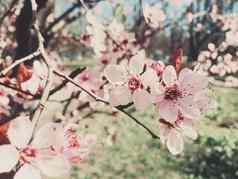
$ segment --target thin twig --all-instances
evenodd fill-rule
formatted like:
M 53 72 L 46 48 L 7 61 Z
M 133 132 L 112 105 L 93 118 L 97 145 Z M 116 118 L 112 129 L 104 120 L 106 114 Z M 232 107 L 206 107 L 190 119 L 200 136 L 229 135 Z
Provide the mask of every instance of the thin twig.
M 19 88 L 12 86 L 12 85 L 0 82 L 0 85 L 13 90 L 21 93 L 27 95 L 34 97 L 35 96 L 31 93 L 27 91 L 25 91 Z
M 107 105 L 111 104 L 107 101 L 99 97 L 93 93 L 89 91 L 82 86 L 77 82 L 71 78 L 66 75 L 62 73 L 57 71 L 58 70 L 53 70 L 53 73 L 62 78 L 69 81 L 71 83 L 78 87 L 79 89 L 85 92 L 94 99 L 99 102 L 101 102 Z M 144 124 L 138 120 L 133 116 L 122 108 L 120 107 L 114 107 L 114 108 L 123 113 L 126 115 L 140 126 L 146 130 L 152 137 L 153 138 L 155 139 L 159 139 L 159 136 L 157 135 L 152 131 Z
M 53 74 L 51 69 L 49 65 L 50 58 L 46 51 L 45 52 L 44 44 L 44 40 L 41 34 L 38 24 L 37 19 L 33 19 L 36 21 L 34 23 L 33 21 L 33 26 L 37 34 L 39 46 L 38 48 L 43 60 L 47 67 L 47 74 L 45 86 L 41 97 L 39 105 L 34 114 L 32 118 L 33 128 L 33 135 L 39 121 L 42 113 L 44 109 L 49 96 L 50 90 L 51 89 L 52 75 Z M 32 5 L 32 9 L 33 13 L 37 11 L 37 4 L 35 0 L 31 0 Z
M 70 8 L 65 11 L 62 15 L 55 19 L 55 21 L 50 24 L 46 29 L 43 34 L 45 35 L 57 24 L 63 19 L 66 17 L 76 9 L 81 6 L 80 5 L 80 4 L 77 3 L 77 4 L 72 5 Z
M 64 107 L 62 113 L 64 115 L 66 115 L 68 109 L 72 101 L 75 97 L 75 96 L 74 92 L 72 92 L 70 97 Z
M 84 4 L 84 0 L 79 0 L 83 6 L 86 10 L 90 10 L 89 9 L 85 3 Z
M 135 122 L 140 126 L 144 128 L 152 137 L 154 139 L 159 139 L 160 137 L 153 132 L 144 124 L 137 119 L 132 115 L 126 111 L 122 108 L 118 107 L 115 107 L 117 110 L 123 113 L 133 120 Z
M 49 66 L 49 59 L 50 59 L 48 55 L 45 51 L 45 49 L 41 47 L 40 50 L 42 56 L 44 61 L 47 66 L 48 71 L 47 74 L 46 82 L 45 87 L 42 94 L 39 105 L 35 112 L 33 116 L 32 121 L 34 128 L 35 129 L 42 113 L 44 109 L 49 96 L 50 91 L 51 87 L 52 77 L 52 71 L 50 67 Z
M 38 50 L 34 52 L 35 53 L 30 54 L 27 56 L 15 61 L 15 62 L 8 67 L 3 70 L 0 72 L 0 76 L 4 76 L 11 70 L 15 67 L 19 65 L 20 65 L 20 64 L 33 59 L 36 57 L 37 57 L 42 53 Z
M 82 91 L 83 91 L 93 98 L 97 101 L 101 102 L 107 105 L 111 104 L 110 103 L 102 98 L 98 97 L 97 95 L 83 87 L 79 83 L 75 81 L 70 77 L 56 70 L 51 69 L 49 65 L 49 62 L 50 58 L 46 51 L 45 52 L 44 44 L 44 40 L 40 32 L 39 27 L 37 21 L 38 20 L 34 18 L 34 20 L 33 25 L 38 37 L 38 41 L 39 45 L 38 49 L 37 54 L 42 56 L 43 60 L 46 65 L 48 70 L 47 75 L 45 87 L 42 94 L 39 105 L 34 114 L 32 118 L 33 128 L 35 131 L 36 128 L 42 113 L 45 107 L 45 105 L 48 99 L 50 94 L 51 82 L 51 78 L 53 73 L 76 86 Z M 159 137 L 148 128 L 148 127 L 138 120 L 133 116 L 122 108 L 118 106 L 114 108 L 120 111 L 126 115 L 140 126 L 144 128 L 152 137 L 153 138 L 158 139 Z M 34 54 L 34 53 L 30 55 L 22 59 L 21 59 L 12 65 L 8 68 L 2 71 L 1 74 L 5 75 L 6 73 L 16 66 L 23 62 L 33 58 L 36 54 Z M 31 0 L 32 6 L 32 10 L 34 13 L 37 9 L 37 5 L 35 0 Z M 34 136 L 34 131 L 33 133 Z
M 50 91 L 50 96 L 54 94 L 58 91 L 62 89 L 68 82 L 68 80 L 64 80 L 62 83 Z M 78 68 L 71 72 L 69 76 L 70 78 L 74 78 L 84 71 L 86 68 L 87 67 L 82 67 L 84 68 Z
M 56 70 L 53 70 L 53 73 L 62 78 L 68 81 L 76 86 L 86 93 L 95 100 L 99 102 L 101 102 L 105 104 L 109 104 L 109 102 L 105 100 L 104 99 L 99 97 L 92 92 L 89 91 L 83 87 L 77 82 L 73 79 L 63 73 Z

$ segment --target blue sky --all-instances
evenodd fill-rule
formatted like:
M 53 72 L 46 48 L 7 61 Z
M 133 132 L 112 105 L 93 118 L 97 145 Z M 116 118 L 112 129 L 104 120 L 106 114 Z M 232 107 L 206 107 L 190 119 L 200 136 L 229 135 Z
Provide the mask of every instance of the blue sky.
M 194 0 L 182 0 L 183 4 L 182 5 L 177 7 L 171 3 L 170 3 L 168 8 L 166 9 L 167 11 L 167 17 L 170 19 L 176 20 L 176 18 L 181 17 L 181 15 L 185 10 L 185 8 Z M 126 21 L 129 26 L 133 25 L 133 23 L 139 11 L 139 0 L 121 0 L 124 1 L 124 8 L 133 7 L 133 11 L 131 13 L 127 14 L 126 13 L 127 20 L 128 21 Z M 111 20 L 113 15 L 113 10 L 110 4 L 107 0 L 103 1 L 101 1 L 98 5 L 99 7 L 103 9 L 102 12 L 100 19 Z M 72 5 L 68 0 L 57 0 L 56 12 L 56 16 L 60 15 L 60 14 Z M 142 0 L 143 4 L 146 3 L 159 3 L 162 1 L 160 0 Z M 238 3 L 236 3 L 235 9 L 238 11 Z

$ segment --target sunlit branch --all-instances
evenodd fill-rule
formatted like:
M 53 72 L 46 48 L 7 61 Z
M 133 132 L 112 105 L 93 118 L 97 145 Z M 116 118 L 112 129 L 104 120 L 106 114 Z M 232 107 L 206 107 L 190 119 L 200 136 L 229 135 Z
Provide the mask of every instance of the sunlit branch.
M 64 74 L 56 70 L 53 70 L 53 73 L 58 76 L 64 79 L 65 80 L 67 80 L 71 83 L 76 86 L 81 90 L 88 94 L 90 96 L 95 100 L 99 102 L 101 102 L 107 105 L 111 104 L 107 101 L 99 97 L 93 93 L 89 91 L 82 86 L 77 82 L 71 78 Z M 123 113 L 126 115 L 140 126 L 146 130 L 152 137 L 152 138 L 157 139 L 159 139 L 159 136 L 158 136 L 145 125 L 129 113 L 126 111 L 121 107 L 114 107 L 114 108 Z
M 5 69 L 0 72 L 0 76 L 4 76 L 10 71 L 17 66 L 20 65 L 20 64 L 33 59 L 36 57 L 37 57 L 42 53 L 38 50 L 34 52 L 35 53 L 30 54 L 27 56 L 15 61 L 15 62 Z

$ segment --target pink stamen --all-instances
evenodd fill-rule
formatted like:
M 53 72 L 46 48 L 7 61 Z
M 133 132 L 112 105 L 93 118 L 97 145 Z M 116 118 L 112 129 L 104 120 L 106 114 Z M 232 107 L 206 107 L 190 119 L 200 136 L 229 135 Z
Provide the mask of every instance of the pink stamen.
M 167 100 L 176 100 L 180 97 L 182 96 L 182 92 L 179 90 L 177 85 L 175 83 L 173 86 L 167 87 L 165 93 L 165 97 L 163 97 Z
M 128 83 L 128 88 L 132 91 L 134 91 L 138 89 L 139 88 L 143 88 L 143 84 L 141 82 L 137 77 L 133 76 L 131 76 L 130 78 L 129 76 Z
M 32 146 L 27 146 L 27 147 L 23 149 L 20 153 L 20 163 L 24 164 L 28 163 L 26 164 L 30 164 L 32 159 L 36 158 L 37 156 L 37 150 L 31 147 Z

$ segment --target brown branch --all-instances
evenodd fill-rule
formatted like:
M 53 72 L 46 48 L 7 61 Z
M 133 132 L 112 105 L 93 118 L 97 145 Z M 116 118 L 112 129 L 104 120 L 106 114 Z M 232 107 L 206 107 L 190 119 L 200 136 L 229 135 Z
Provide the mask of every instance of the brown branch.
M 0 82 L 0 85 L 13 90 L 24 94 L 27 95 L 34 97 L 35 96 L 31 93 L 27 91 L 25 91 L 19 88 L 12 86 L 12 85 Z
M 86 93 L 96 101 L 101 102 L 108 105 L 109 103 L 108 101 L 104 100 L 105 99 L 99 97 L 92 92 L 89 91 L 83 87 L 77 82 L 73 79 L 63 73 L 56 70 L 53 70 L 53 73 L 62 78 L 73 84 L 79 88 L 80 88 L 80 90 L 85 92 Z
M 111 104 L 107 101 L 99 97 L 93 93 L 89 91 L 82 86 L 77 82 L 71 78 L 64 74 L 56 70 L 53 70 L 53 73 L 58 76 L 68 81 L 79 88 L 81 90 L 85 92 L 91 97 L 95 99 L 96 101 L 101 102 L 107 105 Z M 114 107 L 114 108 L 123 113 L 129 117 L 131 119 L 137 124 L 141 127 L 145 129 L 152 137 L 152 138 L 157 139 L 159 139 L 159 136 L 157 135 L 152 131 L 144 124 L 138 120 L 133 116 L 122 108 L 120 107 Z
M 70 105 L 73 100 L 74 99 L 78 98 L 81 92 L 80 90 L 79 92 L 75 93 L 76 92 L 72 92 L 70 97 L 67 101 L 67 102 L 64 107 L 62 113 L 64 115 L 65 115 Z
M 33 25 L 38 38 L 39 47 L 38 48 L 45 64 L 46 64 L 47 68 L 47 75 L 46 82 L 38 107 L 34 113 L 33 117 L 32 118 L 32 122 L 35 130 L 40 119 L 42 113 L 44 109 L 49 96 L 51 86 L 52 78 L 51 80 L 52 75 L 52 71 L 49 65 L 50 58 L 46 51 L 45 52 L 44 44 L 44 40 L 39 29 L 39 28 L 37 20 L 36 18 L 33 24 Z M 33 13 L 37 11 L 37 4 L 35 0 L 31 0 L 31 4 Z M 33 130 L 33 134 L 34 136 L 34 132 Z
M 45 35 L 57 24 L 62 20 L 65 18 L 75 10 L 81 6 L 79 3 L 77 3 L 73 5 L 68 9 L 61 15 L 52 22 L 46 29 L 43 34 Z
M 26 61 L 32 60 L 36 57 L 40 56 L 41 55 L 41 51 L 38 49 L 37 51 L 32 54 L 29 55 L 21 59 L 17 60 L 12 64 L 8 67 L 4 69 L 0 72 L 0 77 L 7 75 L 7 73 L 17 66 Z M 42 95 L 43 94 L 38 94 L 34 95 L 28 92 L 16 87 L 3 83 L 0 82 L 0 86 L 1 85 L 14 90 L 33 97 L 33 99 L 40 99 Z M 67 80 L 66 80 L 61 83 L 61 84 L 54 88 L 55 89 L 50 90 L 49 96 L 53 95 L 54 94 L 63 88 L 68 82 Z M 84 71 L 87 68 L 85 67 L 81 68 L 78 68 L 71 72 L 69 76 L 70 78 L 74 78 Z
M 64 80 L 61 84 L 50 91 L 50 96 L 54 94 L 58 91 L 62 89 L 69 81 L 68 80 Z M 70 73 L 69 77 L 72 78 L 74 78 L 84 71 L 86 68 L 87 67 L 82 67 L 84 68 L 78 68 Z
M 50 94 L 51 82 L 51 78 L 53 73 L 60 77 L 64 79 L 66 81 L 62 83 L 65 84 L 69 82 L 73 84 L 78 87 L 81 91 L 83 91 L 96 100 L 96 101 L 101 102 L 107 105 L 111 104 L 110 103 L 102 98 L 98 97 L 97 95 L 90 91 L 85 88 L 68 76 L 63 73 L 56 70 L 52 70 L 49 65 L 49 62 L 50 58 L 46 51 L 45 52 L 44 44 L 44 40 L 39 29 L 39 27 L 36 19 L 34 19 L 33 25 L 38 38 L 39 48 L 38 46 L 39 55 L 41 55 L 45 64 L 46 64 L 48 70 L 45 87 L 42 94 L 39 105 L 36 109 L 32 118 L 33 125 L 35 129 L 42 113 L 44 109 L 46 103 L 48 99 Z M 148 128 L 148 127 L 138 120 L 133 116 L 122 108 L 122 107 L 119 106 L 114 108 L 125 114 L 137 124 L 141 127 L 145 129 L 152 137 L 153 138 L 158 139 L 159 137 Z M 32 12 L 32 13 L 36 12 L 37 8 L 37 4 L 36 4 L 35 0 L 31 0 Z M 8 68 L 6 71 L 13 68 L 14 67 L 10 66 L 12 68 Z M 24 59 L 25 60 L 27 61 L 29 57 Z M 31 60 L 32 58 L 32 54 L 31 54 L 30 58 Z M 20 64 L 18 61 L 18 63 L 14 65 L 16 65 Z
M 0 72 L 0 76 L 4 76 L 10 71 L 17 66 L 20 65 L 20 64 L 33 59 L 36 57 L 37 57 L 42 53 L 38 50 L 33 53 L 28 55 L 27 56 L 20 59 L 15 60 L 15 62 L 5 69 Z
M 122 108 L 118 107 L 115 107 L 117 110 L 123 113 L 133 120 L 134 122 L 143 128 L 150 134 L 153 139 L 159 139 L 160 137 L 153 132 L 152 133 L 151 129 L 149 129 L 146 125 L 139 121 L 139 120 L 129 113 Z

